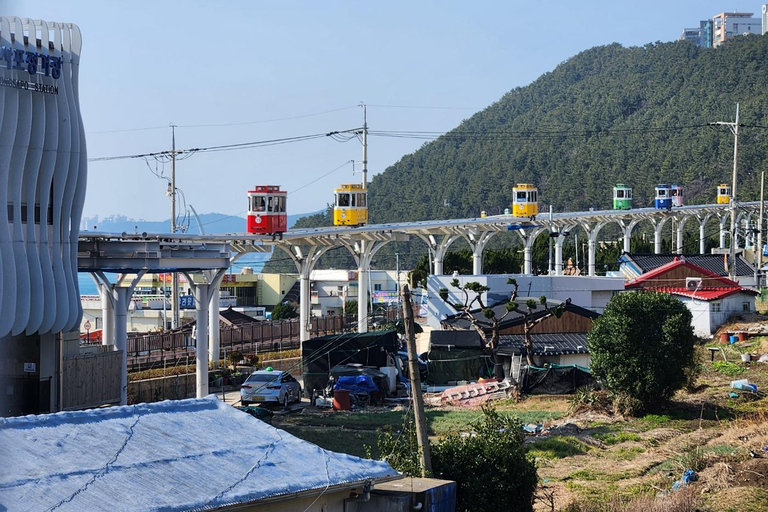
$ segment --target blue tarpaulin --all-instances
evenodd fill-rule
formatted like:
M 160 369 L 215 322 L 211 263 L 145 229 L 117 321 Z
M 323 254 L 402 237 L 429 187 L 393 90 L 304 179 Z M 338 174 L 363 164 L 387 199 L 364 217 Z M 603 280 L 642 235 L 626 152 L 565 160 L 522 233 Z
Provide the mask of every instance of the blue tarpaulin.
M 335 390 L 341 389 L 344 390 L 348 390 L 353 394 L 368 394 L 379 391 L 372 378 L 367 375 L 360 375 L 356 376 L 340 376 L 334 386 Z

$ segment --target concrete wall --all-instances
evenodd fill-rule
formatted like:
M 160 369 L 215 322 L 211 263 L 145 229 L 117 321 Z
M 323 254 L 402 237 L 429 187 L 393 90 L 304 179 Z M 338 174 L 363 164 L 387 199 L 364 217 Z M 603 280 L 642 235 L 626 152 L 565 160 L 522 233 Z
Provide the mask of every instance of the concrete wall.
M 543 295 L 550 299 L 563 301 L 570 298 L 573 304 L 599 313 L 603 312 L 605 307 L 612 296 L 624 290 L 624 279 L 620 277 L 552 276 L 484 275 L 479 276 L 461 275 L 457 277 L 462 285 L 474 281 L 490 287 L 490 291 L 482 296 L 486 305 L 507 299 L 513 287 L 506 282 L 509 277 L 514 277 L 518 283 L 518 295 L 537 298 Z M 440 299 L 439 294 L 440 288 L 447 288 L 449 292 L 449 302 L 463 302 L 463 295 L 449 283 L 454 279 L 452 275 L 428 276 L 427 289 L 428 294 L 427 319 L 429 325 L 435 328 L 440 328 L 440 320 L 455 313 L 454 309 Z

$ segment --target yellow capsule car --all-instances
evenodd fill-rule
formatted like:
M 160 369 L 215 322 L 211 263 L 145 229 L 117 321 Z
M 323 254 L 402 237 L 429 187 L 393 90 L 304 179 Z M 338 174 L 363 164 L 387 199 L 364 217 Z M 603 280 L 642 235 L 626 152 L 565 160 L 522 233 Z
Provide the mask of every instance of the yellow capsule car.
M 717 204 L 729 204 L 731 196 L 731 186 L 724 184 L 720 184 L 717 188 Z
M 339 226 L 359 226 L 368 223 L 367 190 L 360 184 L 343 184 L 338 188 L 334 189 L 335 200 L 334 207 L 334 225 Z
M 537 187 L 531 184 L 517 184 L 513 189 L 512 215 L 516 217 L 527 217 L 534 221 L 538 211 L 538 191 Z

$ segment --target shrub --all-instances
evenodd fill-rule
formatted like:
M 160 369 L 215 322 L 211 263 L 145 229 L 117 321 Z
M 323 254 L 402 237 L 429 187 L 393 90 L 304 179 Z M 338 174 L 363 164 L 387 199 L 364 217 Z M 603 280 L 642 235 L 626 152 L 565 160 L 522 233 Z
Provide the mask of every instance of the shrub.
M 624 401 L 625 411 L 636 410 L 638 405 L 643 410 L 649 410 L 660 406 L 670 399 L 675 392 L 686 385 L 695 369 L 695 347 L 696 341 L 691 323 L 692 314 L 682 302 L 668 294 L 652 292 L 632 292 L 615 295 L 607 305 L 603 315 L 596 320 L 588 336 L 592 372 L 604 380 L 611 391 L 625 394 L 638 402 Z
M 229 361 L 230 365 L 234 366 L 238 364 L 244 358 L 243 354 L 239 351 L 237 350 L 233 350 L 227 354 L 227 360 Z
M 457 510 L 470 510 L 480 512 L 503 510 L 508 511 L 531 511 L 537 483 L 536 465 L 526 455 L 521 421 L 498 413 L 490 406 L 485 404 L 482 409 L 483 415 L 480 420 L 472 423 L 469 435 L 464 437 L 454 433 L 448 436 L 432 449 L 432 462 L 435 477 L 457 481 Z
M 294 318 L 298 316 L 294 306 L 290 304 L 276 304 L 271 313 L 271 319 L 274 321 L 286 319 Z
M 482 408 L 482 417 L 477 421 L 470 423 L 470 431 L 466 435 L 450 434 L 435 445 L 430 445 L 433 477 L 457 481 L 457 497 L 456 510 L 482 512 L 502 510 L 507 511 L 532 511 L 534 495 L 537 485 L 537 477 L 535 463 L 526 454 L 521 420 L 498 414 L 492 406 L 485 404 Z M 413 422 L 407 419 L 401 433 L 386 432 L 378 437 L 378 447 L 383 457 L 392 467 L 409 475 L 421 475 L 420 457 Z

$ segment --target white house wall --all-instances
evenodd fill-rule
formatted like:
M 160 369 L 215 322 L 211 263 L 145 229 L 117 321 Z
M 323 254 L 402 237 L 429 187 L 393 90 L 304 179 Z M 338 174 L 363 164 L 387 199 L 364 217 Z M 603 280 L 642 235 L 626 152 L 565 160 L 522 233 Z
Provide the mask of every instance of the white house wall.
M 613 295 L 624 290 L 624 277 L 614 278 L 610 277 L 538 276 L 500 275 L 458 275 L 461 286 L 473 280 L 489 287 L 490 291 L 482 296 L 486 306 L 508 298 L 513 286 L 506 283 L 509 276 L 517 279 L 519 296 L 539 297 L 543 295 L 550 299 L 564 301 L 570 298 L 573 304 L 601 313 Z M 448 288 L 450 303 L 464 302 L 462 294 L 450 284 L 454 278 L 450 275 L 430 275 L 427 280 L 427 291 L 428 295 L 427 310 L 428 325 L 440 329 L 440 321 L 450 315 L 455 314 L 455 310 L 439 298 L 439 288 Z
M 692 314 L 692 324 L 694 328 L 694 333 L 700 337 L 709 337 L 734 314 L 745 313 L 743 308 L 745 302 L 749 304 L 749 311 L 755 312 L 755 298 L 752 294 L 738 293 L 717 301 L 692 300 L 684 297 L 678 297 L 688 308 Z M 716 312 L 712 311 L 715 303 L 720 303 L 720 311 Z
M 3 203 L 0 215 L 0 337 L 24 333 L 69 331 L 77 328 L 82 314 L 77 283 L 77 239 L 85 192 L 87 159 L 84 131 L 79 109 L 78 74 L 81 45 L 80 31 L 76 25 L 0 16 L 0 199 Z
M 694 329 L 694 335 L 701 337 L 709 337 L 712 332 L 712 315 L 719 315 L 716 313 L 710 313 L 711 305 L 707 301 L 697 300 L 691 300 L 687 298 L 681 298 L 682 301 L 692 313 L 692 325 Z

